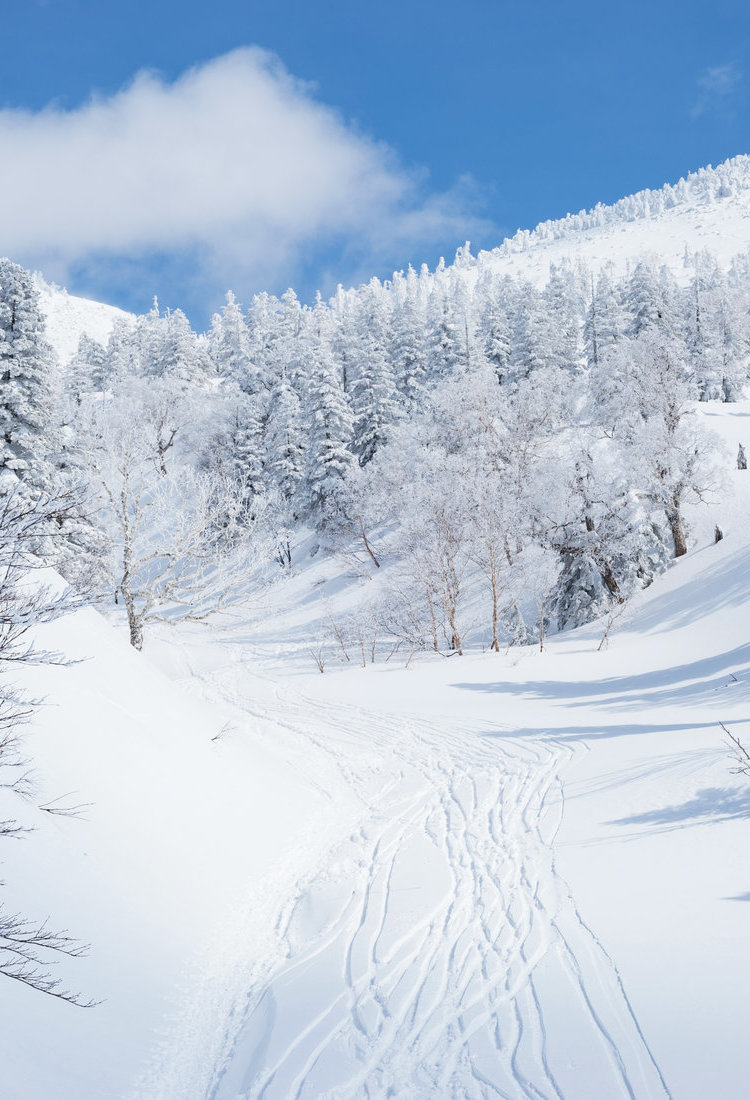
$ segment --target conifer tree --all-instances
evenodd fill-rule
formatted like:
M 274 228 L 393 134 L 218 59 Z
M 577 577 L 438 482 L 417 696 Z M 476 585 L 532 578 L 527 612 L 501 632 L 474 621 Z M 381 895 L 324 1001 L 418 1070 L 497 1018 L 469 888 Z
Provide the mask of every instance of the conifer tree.
M 610 271 L 606 267 L 599 275 L 595 285 L 592 277 L 592 288 L 591 301 L 587 311 L 583 332 L 584 348 L 588 365 L 591 369 L 597 367 L 601 359 L 617 344 L 624 339 L 626 330 L 626 320 L 618 289 L 615 285 Z
M 363 294 L 359 313 L 357 337 L 357 371 L 351 387 L 354 422 L 354 448 L 362 466 L 370 461 L 378 448 L 386 441 L 388 428 L 397 415 L 396 389 L 387 354 L 388 329 L 382 290 L 378 281 L 374 279 Z
M 65 381 L 65 390 L 69 397 L 79 406 L 85 394 L 104 391 L 107 374 L 107 357 L 104 346 L 84 333 L 80 337 L 77 351 L 68 366 Z
M 543 304 L 547 317 L 547 331 L 549 343 L 546 358 L 546 365 L 572 371 L 578 370 L 581 352 L 580 345 L 580 323 L 582 308 L 577 289 L 574 271 L 569 264 L 552 265 L 549 281 L 543 293 Z
M 250 352 L 250 335 L 241 310 L 233 293 L 229 291 L 226 296 L 226 302 L 219 314 L 214 315 L 209 340 L 209 351 L 219 377 L 230 378 L 245 391 L 252 392 L 252 388 L 248 385 L 253 369 Z
M 4 258 L 0 263 L 0 375 L 2 386 L 0 400 L 1 466 L 16 472 L 33 483 L 43 483 L 46 479 L 43 469 L 43 458 L 48 447 L 54 403 L 59 391 L 59 370 L 55 354 L 45 336 L 45 324 L 39 305 L 39 295 L 28 272 Z
M 300 400 L 284 371 L 276 386 L 271 399 L 265 440 L 267 469 L 283 500 L 290 505 L 295 501 L 304 471 L 304 446 L 302 433 Z
M 328 341 L 325 335 L 318 333 L 311 348 L 310 377 L 307 401 L 308 447 L 307 482 L 309 500 L 313 508 L 319 509 L 337 489 L 355 460 L 350 447 L 352 440 L 353 416 L 342 387 L 340 375 Z
M 502 384 L 508 380 L 511 367 L 511 330 L 510 319 L 512 307 L 508 285 L 512 281 L 505 279 L 499 286 L 493 281 L 479 292 L 484 300 L 480 309 L 477 336 L 484 358 L 491 367 L 498 382 Z
M 389 358 L 396 386 L 405 399 L 407 409 L 417 408 L 421 401 L 427 377 L 427 358 L 425 342 L 425 320 L 419 293 L 419 283 L 414 271 L 410 268 L 403 285 L 402 292 L 396 299 L 393 307 L 390 337 Z
M 527 378 L 535 371 L 545 367 L 548 363 L 550 348 L 549 318 L 546 312 L 542 295 L 530 284 L 526 283 L 520 288 L 519 303 L 512 322 L 511 335 L 511 363 L 512 373 L 515 379 Z

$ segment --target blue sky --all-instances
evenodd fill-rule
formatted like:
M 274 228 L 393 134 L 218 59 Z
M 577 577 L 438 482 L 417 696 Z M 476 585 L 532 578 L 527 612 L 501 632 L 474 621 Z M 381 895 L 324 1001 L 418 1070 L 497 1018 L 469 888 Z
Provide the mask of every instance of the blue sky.
M 4 12 L 5 53 L 0 73 L 0 156 L 14 167 L 0 214 L 0 250 L 67 283 L 70 290 L 143 310 L 156 292 L 164 305 L 182 306 L 202 325 L 230 285 L 244 302 L 255 290 L 296 285 L 304 295 L 425 261 L 432 265 L 469 236 L 476 247 L 490 247 L 515 229 L 667 181 L 750 148 L 750 5 L 738 2 L 589 3 L 421 2 L 301 2 L 131 0 L 117 4 L 79 0 L 29 0 Z M 159 75 L 131 84 L 144 69 Z

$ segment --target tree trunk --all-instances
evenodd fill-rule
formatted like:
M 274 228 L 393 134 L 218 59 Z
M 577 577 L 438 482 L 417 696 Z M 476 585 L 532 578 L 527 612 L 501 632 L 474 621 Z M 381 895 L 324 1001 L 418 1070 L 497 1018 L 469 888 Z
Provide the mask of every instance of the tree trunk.
M 448 610 L 448 619 L 451 632 L 451 649 L 462 656 L 462 640 L 456 622 L 456 607 L 454 603 L 450 603 Z
M 437 622 L 432 595 L 428 586 L 426 586 L 427 599 L 430 612 L 433 647 L 434 652 L 439 652 L 439 648 Z
M 125 481 L 123 485 L 121 494 L 123 545 L 123 575 L 118 587 L 122 595 L 128 619 L 131 646 L 140 651 L 143 645 L 143 617 L 137 613 L 134 595 L 131 587 L 133 568 L 133 534 L 129 517 L 128 500 L 129 483 Z
M 498 589 L 497 580 L 494 569 L 491 576 L 492 604 L 492 639 L 491 650 L 499 653 L 498 628 Z
M 679 499 L 676 498 L 673 506 L 667 513 L 667 518 L 672 536 L 674 545 L 674 553 L 675 559 L 687 553 L 687 545 L 683 527 L 682 519 L 679 507 Z
M 625 602 L 616 580 L 609 564 L 605 564 L 600 570 L 600 574 L 605 585 L 612 596 L 619 603 Z
M 130 644 L 139 651 L 143 649 L 143 632 L 142 623 L 132 604 L 132 600 L 126 597 L 126 604 L 130 636 Z
M 372 549 L 366 534 L 363 520 L 360 515 L 359 521 L 361 536 L 364 545 L 367 552 L 374 564 L 376 568 L 380 568 L 380 564 Z

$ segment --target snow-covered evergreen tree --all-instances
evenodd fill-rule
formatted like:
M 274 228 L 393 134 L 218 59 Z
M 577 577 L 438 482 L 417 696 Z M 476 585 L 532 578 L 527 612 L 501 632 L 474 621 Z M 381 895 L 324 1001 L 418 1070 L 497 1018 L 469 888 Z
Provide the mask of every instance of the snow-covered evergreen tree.
M 310 504 L 317 510 L 335 492 L 355 460 L 351 450 L 353 423 L 353 415 L 342 386 L 340 371 L 336 363 L 326 333 L 318 333 L 310 349 L 310 372 L 306 404 L 307 438 L 307 493 Z
M 33 484 L 46 484 L 49 476 L 44 461 L 49 448 L 54 405 L 60 390 L 59 368 L 55 354 L 46 338 L 44 320 L 39 305 L 39 295 L 28 271 L 4 258 L 0 263 L 0 378 L 2 382 L 0 393 L 0 437 L 2 441 L 0 467 L 12 470 Z
M 382 289 L 377 281 L 373 281 L 363 296 L 359 312 L 356 345 L 356 372 L 351 385 L 351 400 L 354 419 L 354 449 L 362 466 L 370 461 L 378 448 L 386 441 L 389 426 L 397 416 L 398 405 L 396 388 L 388 357 L 388 323 Z
M 389 356 L 392 371 L 398 391 L 403 394 L 406 410 L 413 410 L 419 406 L 423 398 L 428 372 L 424 308 L 421 300 L 419 279 L 410 267 L 405 279 L 395 281 L 393 294 L 395 299 L 392 310 Z
M 84 333 L 80 337 L 77 351 L 68 366 L 65 377 L 65 392 L 76 404 L 80 405 L 83 395 L 94 392 L 101 392 L 105 389 L 107 374 L 107 358 L 104 346 Z
M 596 368 L 604 355 L 626 337 L 627 319 L 622 305 L 620 292 L 613 279 L 611 269 L 605 268 L 600 273 L 595 284 L 592 276 L 592 293 L 584 324 L 583 336 L 585 353 L 589 367 Z
M 284 371 L 276 384 L 271 400 L 265 438 L 266 467 L 282 499 L 290 505 L 294 519 L 294 507 L 305 468 L 305 452 L 302 428 L 302 413 L 300 399 Z
M 214 316 L 209 341 L 209 352 L 219 377 L 231 379 L 246 392 L 254 392 L 255 387 L 252 382 L 254 371 L 251 355 L 251 339 L 244 317 L 233 293 L 229 291 L 226 296 L 226 301 L 220 313 Z

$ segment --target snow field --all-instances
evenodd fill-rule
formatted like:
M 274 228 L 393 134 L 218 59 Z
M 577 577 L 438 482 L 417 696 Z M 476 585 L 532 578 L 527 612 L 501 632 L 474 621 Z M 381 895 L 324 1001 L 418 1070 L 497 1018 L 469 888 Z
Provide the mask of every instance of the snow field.
M 750 963 L 746 931 L 748 796 L 746 780 L 732 775 L 718 722 L 744 735 L 748 716 L 748 478 L 727 461 L 727 490 L 709 509 L 692 513 L 697 547 L 632 603 L 600 653 L 601 622 L 551 639 L 543 655 L 531 647 L 500 653 L 316 672 L 308 650 L 326 610 L 356 605 L 368 586 L 350 583 L 319 555 L 277 592 L 254 624 L 230 623 L 220 630 L 162 630 L 139 656 L 93 611 L 44 627 L 42 642 L 85 660 L 73 667 L 36 669 L 33 685 L 48 698 L 27 737 L 38 775 L 39 799 L 88 804 L 79 820 L 28 810 L 37 831 L 6 850 L 3 873 L 18 909 L 45 916 L 93 944 L 90 957 L 64 964 L 68 982 L 105 1002 L 84 1012 L 5 982 L 2 1096 L 30 1098 L 372 1096 L 615 1096 L 741 1099 L 746 1081 L 741 1030 Z M 748 424 L 748 405 L 711 406 L 702 411 L 732 449 Z M 725 528 L 724 541 L 712 544 L 714 522 Z

